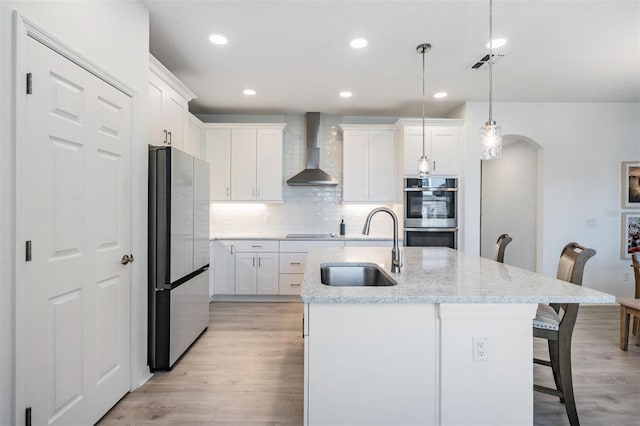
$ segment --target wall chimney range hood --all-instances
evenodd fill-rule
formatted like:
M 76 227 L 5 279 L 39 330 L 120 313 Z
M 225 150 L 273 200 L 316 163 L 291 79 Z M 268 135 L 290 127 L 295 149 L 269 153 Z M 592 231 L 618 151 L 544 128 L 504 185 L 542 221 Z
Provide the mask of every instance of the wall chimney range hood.
M 339 182 L 330 175 L 319 168 L 319 136 L 320 116 L 320 112 L 306 112 L 306 134 L 307 162 L 306 169 L 287 180 L 287 184 L 293 186 L 336 186 Z

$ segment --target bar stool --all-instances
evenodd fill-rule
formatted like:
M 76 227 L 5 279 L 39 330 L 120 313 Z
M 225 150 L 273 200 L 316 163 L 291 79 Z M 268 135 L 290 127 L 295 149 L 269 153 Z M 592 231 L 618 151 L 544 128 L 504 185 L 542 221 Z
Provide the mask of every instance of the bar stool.
M 571 341 L 573 329 L 577 318 L 579 303 L 553 303 L 549 305 L 539 304 L 533 324 L 533 337 L 546 338 L 548 342 L 550 361 L 534 358 L 534 363 L 552 368 L 556 388 L 555 389 L 534 384 L 534 390 L 559 397 L 564 404 L 571 426 L 579 425 L 573 390 L 571 367 Z M 596 251 L 573 242 L 566 245 L 561 252 L 557 273 L 557 278 L 578 285 L 582 285 L 584 267 L 588 259 L 595 255 Z
M 502 263 L 504 262 L 504 257 L 506 246 L 512 241 L 512 237 L 505 233 L 505 234 L 500 235 L 496 242 L 496 244 L 494 249 L 494 253 L 493 260 Z
M 620 317 L 620 340 L 619 345 L 621 350 L 626 351 L 628 350 L 629 329 L 631 315 L 635 316 L 636 321 L 640 315 L 640 299 L 619 299 L 618 302 L 621 306 Z

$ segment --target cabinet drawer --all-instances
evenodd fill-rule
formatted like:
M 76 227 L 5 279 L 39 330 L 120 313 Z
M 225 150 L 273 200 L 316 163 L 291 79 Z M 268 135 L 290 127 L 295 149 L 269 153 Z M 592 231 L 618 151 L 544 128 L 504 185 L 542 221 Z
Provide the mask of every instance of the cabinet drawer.
M 306 266 L 307 253 L 280 253 L 280 273 L 303 274 Z
M 279 295 L 299 295 L 303 280 L 304 274 L 280 274 L 279 279 Z
M 344 247 L 344 240 L 337 240 L 321 241 L 298 240 L 294 241 L 280 241 L 280 252 L 307 252 L 312 249 L 332 247 Z
M 236 252 L 250 252 L 254 253 L 267 252 L 279 252 L 279 241 L 275 240 L 235 240 L 234 243 L 234 248 Z

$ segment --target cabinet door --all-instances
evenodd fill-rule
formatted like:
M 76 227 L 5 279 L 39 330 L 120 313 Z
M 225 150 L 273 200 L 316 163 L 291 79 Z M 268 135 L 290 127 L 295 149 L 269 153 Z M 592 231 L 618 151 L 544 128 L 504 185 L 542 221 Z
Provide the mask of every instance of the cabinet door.
M 165 145 L 165 129 L 163 121 L 163 91 L 161 82 L 151 75 L 148 87 L 149 102 L 148 106 L 149 118 L 148 116 L 149 128 L 149 144 L 157 146 Z
M 423 153 L 423 135 L 421 127 L 406 127 L 402 130 L 403 134 L 403 149 L 404 167 L 403 174 L 406 176 L 416 176 L 418 173 L 418 160 Z M 429 132 L 429 128 L 426 128 L 425 144 L 428 144 Z M 429 155 L 429 146 L 426 146 L 424 151 L 428 157 Z
M 365 130 L 344 131 L 343 144 L 343 201 L 368 201 L 368 132 Z
M 214 277 L 214 294 L 235 294 L 235 258 L 233 241 L 213 241 L 214 251 L 213 255 L 214 259 L 213 271 Z
M 257 294 L 278 294 L 279 290 L 278 258 L 278 253 L 259 253 L 257 256 Z
M 248 201 L 256 199 L 256 129 L 231 129 L 231 199 L 235 201 Z
M 459 128 L 450 126 L 439 126 L 431 128 L 431 159 L 433 162 L 432 175 L 453 175 L 455 176 L 459 174 Z
M 368 187 L 368 200 L 374 202 L 395 202 L 396 177 L 395 170 L 395 132 L 390 130 L 369 130 Z
M 256 199 L 266 201 L 282 201 L 283 170 L 282 143 L 282 130 L 257 130 L 257 135 L 256 150 L 257 154 L 256 175 Z
M 189 114 L 188 124 L 187 131 L 188 134 L 185 140 L 184 150 L 188 153 L 197 158 L 203 158 L 202 151 L 202 147 L 203 133 L 202 128 L 198 120 L 193 116 Z
M 257 258 L 256 253 L 237 253 L 235 256 L 235 294 L 256 294 L 256 272 Z
M 211 200 L 216 201 L 223 201 L 230 200 L 230 189 L 231 142 L 230 129 L 205 129 L 205 160 L 211 165 L 210 174 L 210 182 Z
M 185 124 L 187 116 L 187 105 L 184 99 L 178 95 L 168 87 L 164 94 L 163 101 L 163 108 L 165 128 L 167 129 L 169 133 L 168 137 L 170 145 L 180 149 L 184 149 Z

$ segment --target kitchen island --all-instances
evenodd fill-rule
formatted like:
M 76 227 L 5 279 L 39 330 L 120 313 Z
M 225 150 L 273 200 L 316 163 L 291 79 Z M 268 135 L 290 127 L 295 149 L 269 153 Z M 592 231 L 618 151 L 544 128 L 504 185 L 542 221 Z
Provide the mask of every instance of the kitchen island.
M 389 248 L 343 247 L 309 252 L 301 294 L 305 306 L 303 332 L 305 343 L 305 420 L 305 425 L 524 425 L 533 423 L 532 321 L 538 303 L 562 302 L 579 303 L 615 303 L 613 296 L 448 248 L 404 248 L 404 266 L 399 274 L 390 273 L 391 254 Z M 321 266 L 344 262 L 373 263 L 398 285 L 365 287 L 329 286 L 321 283 Z

